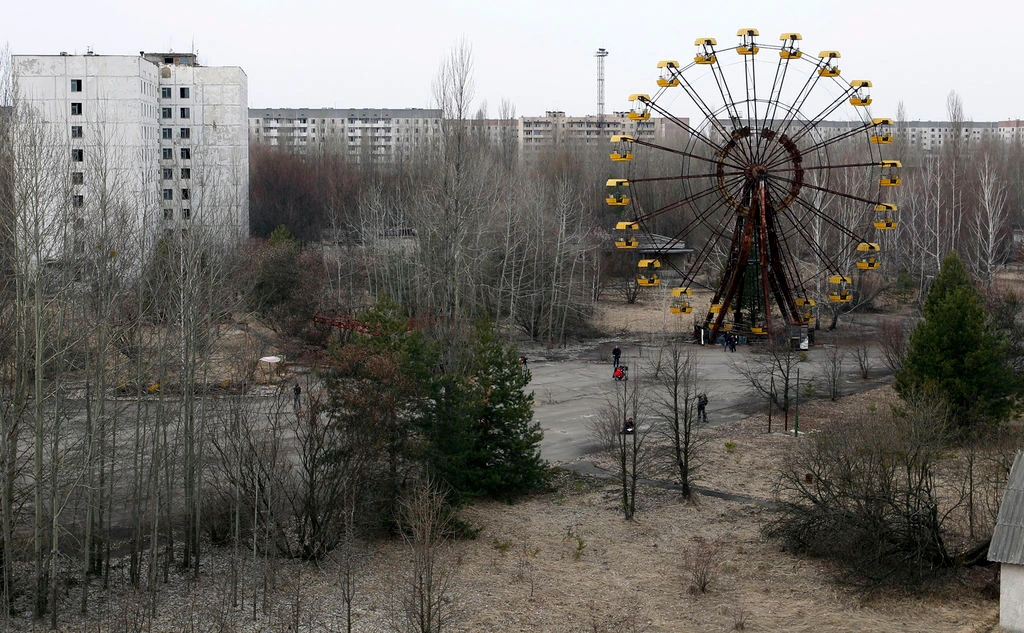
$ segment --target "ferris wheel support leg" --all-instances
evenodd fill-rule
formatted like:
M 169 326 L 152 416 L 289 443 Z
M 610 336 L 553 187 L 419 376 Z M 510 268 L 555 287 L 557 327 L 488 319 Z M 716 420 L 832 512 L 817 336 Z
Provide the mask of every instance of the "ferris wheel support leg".
M 737 255 L 735 265 L 731 275 L 724 277 L 716 295 L 722 297 L 718 314 L 714 317 L 711 335 L 713 341 L 721 329 L 726 314 L 742 284 L 745 273 L 753 239 L 753 224 L 750 219 L 741 217 L 742 225 L 739 235 L 734 237 L 734 251 Z M 710 322 L 712 313 L 708 314 Z M 738 245 L 736 242 L 737 236 L 739 240 Z

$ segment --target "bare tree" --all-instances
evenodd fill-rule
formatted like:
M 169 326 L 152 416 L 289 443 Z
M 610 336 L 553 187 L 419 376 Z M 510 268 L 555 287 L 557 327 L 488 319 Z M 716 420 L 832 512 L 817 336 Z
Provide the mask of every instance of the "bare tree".
M 872 368 L 871 350 L 871 346 L 865 339 L 860 339 L 853 345 L 853 355 L 857 363 L 860 375 L 862 379 L 868 379 Z
M 53 124 L 46 121 L 35 110 L 15 97 L 9 113 L 11 194 L 5 198 L 4 239 L 10 246 L 10 262 L 16 281 L 13 296 L 13 320 L 17 333 L 13 345 L 15 368 L 11 405 L 7 412 L 20 417 L 6 419 L 7 462 L 17 447 L 22 423 L 31 424 L 33 536 L 33 612 L 37 618 L 48 612 L 56 619 L 56 575 L 59 558 L 60 518 L 69 484 L 61 467 L 68 449 L 66 397 L 70 350 L 77 347 L 71 337 L 71 302 L 67 294 L 72 280 L 68 259 L 73 251 L 70 236 L 71 210 L 77 202 L 72 193 L 69 165 L 81 157 L 82 148 L 69 148 Z M 5 505 L 10 502 L 12 491 L 5 485 Z M 9 462 L 4 469 L 8 475 L 15 464 Z M 13 521 L 4 528 L 14 530 Z M 7 514 L 4 520 L 13 520 L 13 515 Z
M 616 382 L 614 401 L 609 402 L 602 414 L 607 442 L 612 429 L 616 429 L 611 452 L 618 465 L 618 477 L 621 496 L 621 508 L 625 519 L 630 520 L 635 516 L 637 487 L 640 479 L 650 475 L 654 464 L 654 452 L 649 440 L 656 427 L 647 422 L 647 399 L 649 395 L 641 386 L 641 380 L 637 377 L 640 372 L 635 369 L 632 379 Z
M 677 476 L 683 498 L 690 499 L 692 492 L 691 484 L 699 466 L 700 452 L 705 443 L 699 431 L 706 422 L 706 409 L 703 418 L 700 414 L 703 407 L 698 407 L 698 400 L 703 394 L 700 388 L 699 369 L 697 360 L 690 347 L 674 339 L 666 348 L 667 358 L 663 355 L 658 376 L 664 392 L 659 395 L 657 407 L 660 420 L 660 433 L 667 438 L 669 445 L 668 457 Z
M 996 173 L 990 155 L 986 151 L 978 168 L 978 208 L 974 215 L 973 234 L 975 240 L 977 253 L 973 259 L 976 274 L 987 283 L 991 281 L 996 271 L 1005 261 L 1009 212 L 1006 187 Z
M 758 395 L 775 404 L 784 414 L 784 429 L 788 431 L 789 412 L 790 406 L 797 394 L 799 370 L 798 365 L 802 359 L 800 350 L 795 350 L 786 337 L 773 335 L 767 344 L 744 361 L 733 366 L 748 382 Z
M 457 569 L 457 560 L 451 548 L 452 516 L 444 495 L 430 480 L 417 483 L 401 502 L 401 530 L 410 558 L 402 586 L 396 593 L 398 604 L 392 623 L 397 633 L 443 633 L 454 623 L 457 613 L 454 591 L 454 581 Z
M 683 567 L 690 577 L 691 583 L 689 591 L 695 594 L 703 594 L 707 592 L 711 584 L 715 581 L 718 570 L 722 563 L 723 539 L 708 539 L 699 536 L 694 538 L 690 544 L 683 549 Z
M 964 501 L 951 490 L 943 488 L 937 472 L 946 450 L 945 422 L 949 416 L 940 394 L 916 394 L 905 408 L 881 415 L 874 414 L 850 420 L 820 434 L 796 447 L 780 474 L 778 486 L 781 513 L 764 529 L 767 534 L 781 539 L 796 550 L 837 560 L 855 581 L 872 587 L 882 583 L 919 583 L 938 570 L 961 564 L 970 564 L 983 556 L 988 546 L 978 547 L 963 533 L 951 532 L 950 512 Z M 962 552 L 953 551 L 947 543 L 967 543 Z
M 894 373 L 900 371 L 903 366 L 903 360 L 906 354 L 910 331 L 908 325 L 904 320 L 896 318 L 884 319 L 881 325 L 881 333 L 879 343 L 885 363 Z
M 840 395 L 840 388 L 842 376 L 843 360 L 845 355 L 843 349 L 836 338 L 834 336 L 832 341 L 824 346 L 823 368 L 825 381 L 828 387 L 830 399 L 834 401 L 838 399 Z

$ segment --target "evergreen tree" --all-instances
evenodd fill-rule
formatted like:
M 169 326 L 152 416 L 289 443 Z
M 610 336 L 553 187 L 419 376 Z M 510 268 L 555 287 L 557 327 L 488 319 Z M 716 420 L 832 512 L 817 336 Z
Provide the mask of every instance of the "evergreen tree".
M 434 371 L 438 357 L 438 349 L 427 341 L 421 331 L 413 328 L 399 306 L 387 300 L 382 300 L 357 316 L 359 328 L 352 331 L 347 343 L 334 347 L 331 352 L 331 369 L 322 376 L 328 393 L 327 412 L 331 426 L 346 432 L 355 430 L 362 439 L 360 447 L 373 474 L 366 477 L 376 489 L 370 494 L 384 523 L 390 523 L 395 517 L 403 486 L 420 466 L 423 452 L 417 433 L 431 417 L 436 396 Z
M 465 375 L 459 377 L 449 376 L 440 398 L 431 444 L 434 472 L 458 493 L 508 499 L 540 488 L 546 483 L 547 469 L 538 449 L 543 435 L 539 424 L 533 421 L 533 394 L 524 391 L 529 381 L 529 371 L 519 365 L 519 356 L 514 346 L 499 341 L 491 323 L 480 323 L 476 328 Z
M 991 325 L 989 316 L 962 263 L 954 252 L 944 260 L 939 274 L 933 281 L 924 305 L 924 317 L 912 334 L 902 369 L 896 376 L 895 389 L 905 399 L 916 392 L 940 394 L 949 403 L 952 420 L 961 433 L 967 432 L 979 422 L 1004 420 L 1013 410 L 1022 384 L 1012 369 L 1010 347 L 1004 335 Z

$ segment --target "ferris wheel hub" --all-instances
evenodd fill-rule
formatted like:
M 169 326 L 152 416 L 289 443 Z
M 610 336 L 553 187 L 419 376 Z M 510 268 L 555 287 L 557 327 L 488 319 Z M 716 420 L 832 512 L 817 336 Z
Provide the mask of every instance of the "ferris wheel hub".
M 744 171 L 746 178 L 759 181 L 764 179 L 768 173 L 768 169 L 766 165 L 760 164 L 751 164 L 746 167 Z

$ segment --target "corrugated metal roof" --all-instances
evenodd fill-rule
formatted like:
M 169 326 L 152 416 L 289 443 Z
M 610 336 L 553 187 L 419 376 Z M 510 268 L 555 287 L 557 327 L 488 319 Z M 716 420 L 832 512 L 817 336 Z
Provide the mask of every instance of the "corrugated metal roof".
M 1024 462 L 1023 453 L 1018 450 L 1011 469 L 1008 482 L 1000 507 L 996 526 L 992 536 L 988 553 L 988 560 L 995 562 L 1024 565 Z

